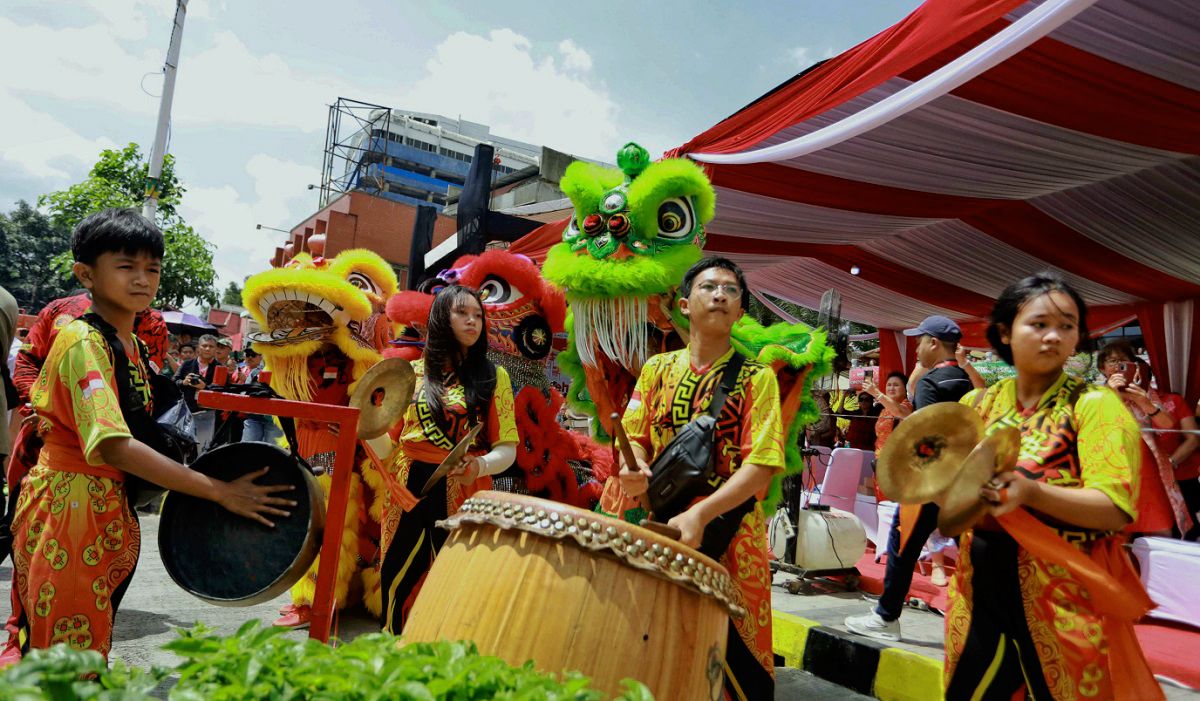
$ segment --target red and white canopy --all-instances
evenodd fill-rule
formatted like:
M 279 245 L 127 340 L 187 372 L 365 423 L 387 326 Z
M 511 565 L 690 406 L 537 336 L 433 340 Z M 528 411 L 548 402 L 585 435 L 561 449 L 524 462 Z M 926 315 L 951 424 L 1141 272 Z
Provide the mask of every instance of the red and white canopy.
M 848 51 L 801 74 L 674 150 L 707 165 L 717 192 L 717 218 L 710 224 L 707 250 L 730 255 L 745 265 L 757 290 L 815 309 L 825 289 L 839 289 L 845 317 L 881 328 L 883 363 L 898 367 L 905 350 L 887 330 L 912 326 L 931 313 L 959 318 L 973 343 L 982 345 L 982 323 L 999 291 L 1020 277 L 1048 268 L 1062 272 L 1090 304 L 1093 330 L 1139 317 L 1160 385 L 1200 398 L 1200 149 L 1200 4 L 1192 0 L 929 0 L 906 19 Z

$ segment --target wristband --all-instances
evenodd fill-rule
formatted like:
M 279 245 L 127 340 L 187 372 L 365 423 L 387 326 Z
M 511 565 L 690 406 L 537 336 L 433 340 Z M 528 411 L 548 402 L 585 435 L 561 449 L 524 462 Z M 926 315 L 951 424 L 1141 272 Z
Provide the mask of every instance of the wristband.
M 1162 407 L 1160 406 L 1156 406 L 1155 411 L 1146 415 L 1148 418 L 1152 418 L 1162 412 Z

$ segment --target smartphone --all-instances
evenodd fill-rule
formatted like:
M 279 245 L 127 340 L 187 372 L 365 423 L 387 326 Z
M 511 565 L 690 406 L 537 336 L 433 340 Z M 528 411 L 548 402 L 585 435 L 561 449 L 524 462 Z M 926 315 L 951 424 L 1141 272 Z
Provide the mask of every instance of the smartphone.
M 1119 361 L 1117 364 L 1117 372 L 1118 372 L 1127 378 L 1131 378 L 1133 373 L 1137 371 L 1136 363 L 1128 361 Z
M 851 388 L 855 391 L 861 391 L 864 379 L 870 379 L 877 387 L 879 384 L 878 374 L 880 370 L 876 367 L 860 367 L 849 369 L 849 383 Z

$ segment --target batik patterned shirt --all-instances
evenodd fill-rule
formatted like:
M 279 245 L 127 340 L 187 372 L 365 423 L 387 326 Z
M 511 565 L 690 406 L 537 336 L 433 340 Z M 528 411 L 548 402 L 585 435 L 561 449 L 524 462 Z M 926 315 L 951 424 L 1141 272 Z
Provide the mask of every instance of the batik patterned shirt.
M 643 366 L 623 420 L 623 426 L 630 440 L 639 443 L 652 458 L 662 451 L 680 429 L 695 417 L 708 410 L 713 394 L 734 351 L 730 350 L 706 369 L 692 368 L 688 348 L 652 356 Z M 784 445 L 779 392 L 777 379 L 769 367 L 756 361 L 746 360 L 717 420 L 716 455 L 716 475 L 727 480 L 745 462 L 779 471 L 785 467 Z

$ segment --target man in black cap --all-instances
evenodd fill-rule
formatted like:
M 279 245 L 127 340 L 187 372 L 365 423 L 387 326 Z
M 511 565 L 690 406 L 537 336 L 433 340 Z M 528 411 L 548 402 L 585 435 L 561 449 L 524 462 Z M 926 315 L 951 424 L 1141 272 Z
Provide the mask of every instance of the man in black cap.
M 931 503 L 920 506 L 919 517 L 901 549 L 899 512 L 893 520 L 888 539 L 884 590 L 875 609 L 870 613 L 845 619 L 846 628 L 854 633 L 883 640 L 898 641 L 901 637 L 899 620 L 912 580 L 914 569 L 926 542 L 937 526 L 938 507 Z M 963 332 L 954 321 L 944 316 L 928 316 L 918 327 L 902 332 L 908 337 L 918 337 L 917 362 L 928 371 L 917 383 L 913 399 L 914 411 L 941 402 L 958 402 L 973 386 L 970 377 L 958 364 L 954 354 Z

